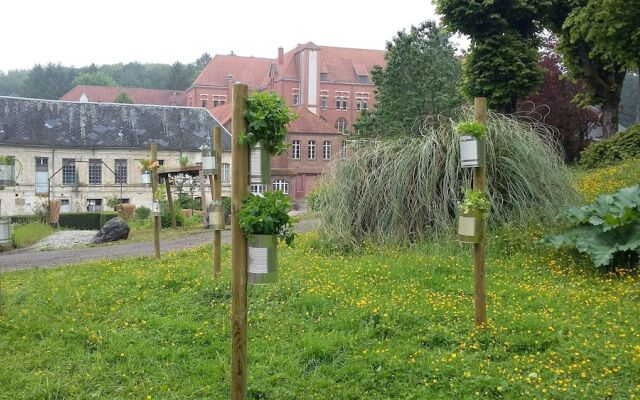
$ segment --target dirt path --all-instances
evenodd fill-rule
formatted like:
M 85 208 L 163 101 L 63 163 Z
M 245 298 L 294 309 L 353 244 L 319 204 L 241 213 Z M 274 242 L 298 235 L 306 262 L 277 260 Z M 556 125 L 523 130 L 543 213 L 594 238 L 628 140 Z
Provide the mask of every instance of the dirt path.
M 0 264 L 3 272 L 15 270 L 34 268 L 45 268 L 68 264 L 74 264 L 89 260 L 126 258 L 126 257 L 149 256 L 153 254 L 153 242 L 128 243 L 124 242 L 115 244 L 91 247 L 64 249 L 45 251 L 17 251 L 0 255 Z M 176 239 L 161 241 L 161 253 L 185 249 L 208 243 L 212 240 L 212 231 L 201 232 Z M 317 220 L 304 220 L 296 224 L 296 232 L 306 232 L 314 229 L 317 225 Z M 222 231 L 222 243 L 230 243 L 231 231 Z

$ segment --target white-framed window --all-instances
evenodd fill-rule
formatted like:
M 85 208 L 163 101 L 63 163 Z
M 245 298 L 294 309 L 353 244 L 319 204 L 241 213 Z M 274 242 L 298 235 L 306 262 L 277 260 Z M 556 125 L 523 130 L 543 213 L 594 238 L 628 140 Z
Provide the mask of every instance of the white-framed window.
M 72 185 L 76 184 L 76 172 L 75 159 L 63 159 L 62 182 L 63 185 Z
M 227 99 L 227 96 L 225 95 L 212 95 L 212 97 L 213 107 L 214 107 L 225 104 Z
M 265 186 L 267 185 L 259 184 L 251 184 L 250 187 L 250 193 L 255 194 L 261 194 L 265 192 Z
M 204 94 L 202 94 L 201 97 L 201 107 L 205 108 L 207 107 L 208 99 L 208 95 Z
M 331 141 L 326 140 L 324 141 L 323 142 L 323 159 L 326 160 L 330 160 L 331 158 Z
M 115 166 L 114 170 L 115 174 L 115 183 L 118 184 L 126 184 L 127 182 L 127 160 L 125 159 L 116 159 L 115 162 Z
M 228 163 L 222 163 L 221 166 L 221 181 L 224 182 L 230 182 L 230 164 Z
M 295 106 L 300 105 L 300 89 L 298 88 L 294 88 L 293 91 L 293 105 Z
M 321 109 L 328 109 L 328 91 L 326 90 L 321 90 L 320 93 L 320 105 Z
M 35 189 L 36 193 L 48 193 L 48 179 L 49 175 L 48 166 L 48 157 L 35 157 Z
M 356 111 L 360 111 L 368 109 L 368 107 L 369 93 L 360 92 L 356 92 Z
M 315 140 L 312 140 L 308 141 L 308 159 L 313 160 L 317 159 L 316 158 L 316 142 Z
M 337 119 L 335 123 L 335 128 L 341 132 L 346 134 L 347 130 L 348 123 L 346 119 L 342 117 L 341 117 Z
M 282 179 L 277 179 L 279 180 L 274 181 L 272 185 L 274 191 L 280 191 L 284 194 L 289 194 L 289 185 L 287 181 Z
M 300 140 L 293 140 L 292 143 L 292 159 L 297 160 L 301 159 L 300 158 Z
M 343 91 L 336 91 L 335 93 L 336 107 L 337 110 L 347 110 L 348 108 L 349 92 Z
M 342 159 L 346 159 L 347 157 L 347 142 L 348 141 L 344 140 L 342 142 Z
M 88 172 L 89 178 L 89 185 L 102 185 L 102 161 L 99 159 L 89 159 L 89 168 Z

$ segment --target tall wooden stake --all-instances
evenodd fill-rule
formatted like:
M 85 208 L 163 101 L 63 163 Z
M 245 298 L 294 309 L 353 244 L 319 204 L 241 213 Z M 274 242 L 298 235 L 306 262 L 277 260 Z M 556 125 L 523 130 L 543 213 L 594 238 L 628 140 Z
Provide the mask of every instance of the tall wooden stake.
M 216 156 L 216 168 L 217 174 L 215 178 L 211 177 L 212 201 L 221 200 L 221 183 L 222 173 L 221 168 L 222 162 L 222 154 L 221 131 L 221 127 L 215 127 L 213 134 L 213 145 L 214 153 Z M 214 243 L 213 244 L 213 262 L 214 274 L 216 277 L 220 274 L 221 268 L 221 231 L 215 228 L 213 236 Z
M 486 322 L 486 304 L 485 281 L 485 264 L 486 220 L 482 224 L 481 242 L 473 244 L 474 287 L 475 327 L 483 327 Z M 474 119 L 486 126 L 487 124 L 487 105 L 486 98 L 482 97 L 478 97 L 474 99 Z M 473 190 L 486 192 L 486 167 L 482 166 L 474 169 L 473 174 Z
M 156 258 L 160 258 L 160 230 L 161 216 L 154 216 L 154 254 Z M 152 198 L 153 202 L 157 201 L 158 179 L 158 169 L 156 165 L 152 170 L 151 178 L 152 180 Z M 157 162 L 157 154 L 158 146 L 155 142 L 151 144 L 151 163 L 154 164 Z
M 231 400 L 245 400 L 247 391 L 247 364 L 246 360 L 247 348 L 247 241 L 242 232 L 239 223 L 239 213 L 242 203 L 242 198 L 247 191 L 248 183 L 248 171 L 249 151 L 248 146 L 238 144 L 239 137 L 246 129 L 246 122 L 244 116 L 244 112 L 247 106 L 248 90 L 247 85 L 237 83 L 233 85 L 232 96 L 232 284 L 231 315 L 232 329 L 231 374 Z

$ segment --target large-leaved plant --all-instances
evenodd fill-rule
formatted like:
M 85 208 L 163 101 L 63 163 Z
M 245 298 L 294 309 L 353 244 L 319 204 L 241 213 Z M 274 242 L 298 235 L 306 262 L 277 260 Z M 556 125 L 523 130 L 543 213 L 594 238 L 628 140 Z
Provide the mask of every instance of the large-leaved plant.
M 621 189 L 613 194 L 600 195 L 588 206 L 570 208 L 562 214 L 561 218 L 568 222 L 570 229 L 562 234 L 549 237 L 545 241 L 558 248 L 564 246 L 574 247 L 580 252 L 588 254 L 597 267 L 615 266 L 630 266 L 638 263 L 638 255 L 640 251 L 640 184 Z

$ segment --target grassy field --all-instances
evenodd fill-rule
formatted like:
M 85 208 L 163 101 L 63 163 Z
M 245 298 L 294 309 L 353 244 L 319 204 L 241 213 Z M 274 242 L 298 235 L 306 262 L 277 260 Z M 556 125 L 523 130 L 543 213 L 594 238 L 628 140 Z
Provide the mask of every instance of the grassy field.
M 13 231 L 13 243 L 15 248 L 20 248 L 27 247 L 54 233 L 54 229 L 50 225 L 43 223 L 28 223 L 30 224 L 16 225 Z
M 600 193 L 614 192 L 623 187 L 640 183 L 640 159 L 626 161 L 616 165 L 591 171 L 576 171 L 575 176 L 575 186 L 584 196 L 587 201 L 591 201 Z
M 276 285 L 249 288 L 249 399 L 363 399 L 506 398 L 630 399 L 640 397 L 640 283 L 637 275 L 602 275 L 585 268 L 585 260 L 566 254 L 559 254 L 530 243 L 541 235 L 539 231 L 521 232 L 505 230 L 492 237 L 487 259 L 490 327 L 479 333 L 473 326 L 470 248 L 451 242 L 406 249 L 369 247 L 356 254 L 324 254 L 313 249 L 314 235 L 303 238 L 296 248 L 281 251 L 281 277 Z M 15 272 L 4 274 L 5 316 L 0 319 L 0 399 L 122 398 L 178 399 L 229 398 L 230 294 L 228 248 L 223 256 L 224 274 L 218 282 L 212 278 L 208 247 L 164 256 L 160 262 L 146 258 L 112 262 L 95 262 L 69 268 Z

